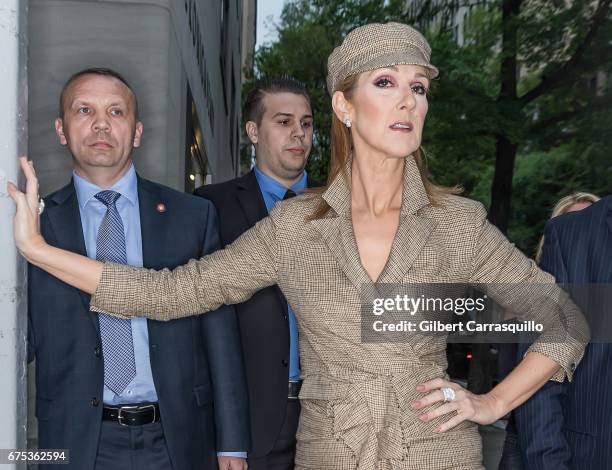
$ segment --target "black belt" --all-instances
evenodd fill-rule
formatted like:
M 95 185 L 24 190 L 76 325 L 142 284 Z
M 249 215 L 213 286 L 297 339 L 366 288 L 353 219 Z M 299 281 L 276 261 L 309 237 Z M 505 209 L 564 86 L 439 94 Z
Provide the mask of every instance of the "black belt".
M 127 426 L 137 426 L 154 423 L 160 421 L 160 413 L 158 403 L 152 403 L 150 404 L 122 405 L 117 407 L 103 406 L 102 420 L 118 422 L 120 425 Z
M 288 398 L 291 399 L 297 399 L 299 398 L 299 394 L 302 384 L 302 380 L 298 380 L 300 381 L 292 381 L 288 382 Z

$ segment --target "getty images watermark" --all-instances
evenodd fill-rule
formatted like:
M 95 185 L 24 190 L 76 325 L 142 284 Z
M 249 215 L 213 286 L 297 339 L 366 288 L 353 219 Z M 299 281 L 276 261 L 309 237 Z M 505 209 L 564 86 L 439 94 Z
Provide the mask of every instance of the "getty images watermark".
M 384 297 L 374 298 L 372 302 L 372 314 L 380 319 L 373 320 L 372 327 L 374 332 L 399 332 L 442 333 L 479 332 L 509 332 L 515 334 L 520 332 L 533 333 L 541 333 L 544 329 L 543 324 L 530 320 L 514 323 L 482 323 L 474 319 L 468 319 L 464 322 L 460 321 L 452 322 L 429 319 L 405 319 L 397 321 L 397 315 L 387 315 L 383 318 L 384 313 L 403 313 L 412 317 L 421 317 L 430 314 L 453 314 L 459 316 L 467 315 L 471 317 L 483 313 L 487 306 L 487 297 L 486 293 L 481 297 L 461 297 L 453 298 L 427 297 L 423 294 L 416 298 L 405 295 L 396 294 L 394 298 Z
M 413 342 L 416 336 L 444 336 L 448 342 L 519 342 L 530 341 L 546 331 L 548 341 L 566 342 L 569 337 L 582 334 L 583 323 L 576 319 L 581 316 L 580 311 L 558 286 L 551 284 L 446 284 L 421 283 L 417 284 L 366 284 L 362 285 L 361 324 L 362 342 Z

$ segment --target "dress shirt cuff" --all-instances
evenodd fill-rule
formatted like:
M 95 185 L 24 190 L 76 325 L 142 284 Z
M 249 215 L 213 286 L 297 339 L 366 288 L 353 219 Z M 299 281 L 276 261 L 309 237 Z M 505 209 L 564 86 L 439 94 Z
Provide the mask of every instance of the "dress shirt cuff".
M 217 452 L 217 457 L 232 457 L 246 459 L 247 457 L 247 452 Z

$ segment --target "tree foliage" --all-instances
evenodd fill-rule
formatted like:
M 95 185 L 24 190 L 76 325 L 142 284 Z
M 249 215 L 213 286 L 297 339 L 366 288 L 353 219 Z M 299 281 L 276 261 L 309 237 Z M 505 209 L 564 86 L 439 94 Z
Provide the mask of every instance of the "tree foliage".
M 612 23 L 609 0 L 580 1 L 552 0 L 424 1 L 410 2 L 395 0 L 290 0 L 285 5 L 278 26 L 278 40 L 262 47 L 256 52 L 255 65 L 245 89 L 260 75 L 290 74 L 304 82 L 312 94 L 316 125 L 315 146 L 307 169 L 316 178 L 325 180 L 328 159 L 331 106 L 325 83 L 327 57 L 351 28 L 372 22 L 398 21 L 415 25 L 425 33 L 433 49 L 432 60 L 441 71 L 441 77 L 432 84 L 429 114 L 423 141 L 434 180 L 447 185 L 461 184 L 469 195 L 492 207 L 491 219 L 527 252 L 531 253 L 551 208 L 557 199 L 575 190 L 586 190 L 604 194 L 612 193 L 612 105 Z M 453 19 L 465 5 L 470 6 L 463 46 L 457 43 Z

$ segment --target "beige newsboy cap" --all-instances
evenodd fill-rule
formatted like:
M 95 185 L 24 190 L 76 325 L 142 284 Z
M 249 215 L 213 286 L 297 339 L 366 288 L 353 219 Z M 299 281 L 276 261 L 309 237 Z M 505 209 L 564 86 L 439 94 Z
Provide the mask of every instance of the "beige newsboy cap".
M 394 22 L 387 23 L 372 23 L 354 29 L 346 36 L 341 45 L 335 48 L 328 58 L 328 66 L 327 85 L 330 95 L 334 93 L 341 82 L 350 75 L 394 65 L 406 64 L 419 65 L 426 68 L 429 78 L 433 79 L 438 76 L 438 69 L 430 63 L 431 48 L 422 34 L 415 29 L 407 25 Z

